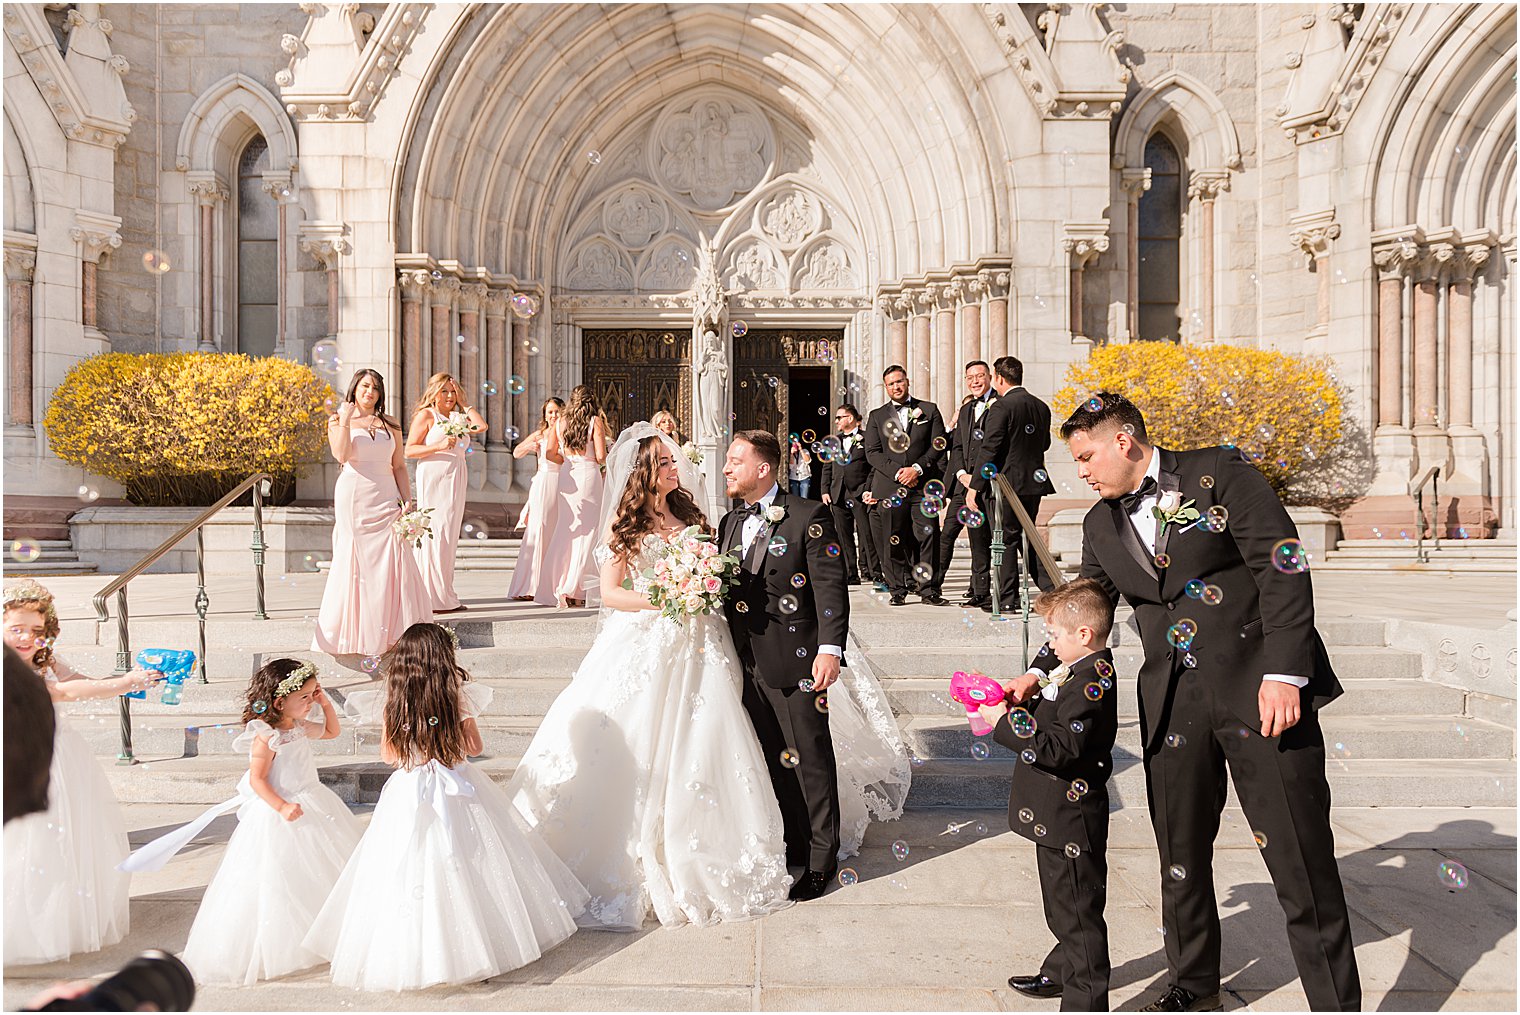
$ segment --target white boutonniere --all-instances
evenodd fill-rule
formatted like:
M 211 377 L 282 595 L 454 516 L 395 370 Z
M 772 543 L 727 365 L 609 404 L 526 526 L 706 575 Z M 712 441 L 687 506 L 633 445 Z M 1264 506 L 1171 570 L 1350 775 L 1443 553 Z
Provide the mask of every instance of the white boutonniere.
M 773 504 L 765 509 L 765 518 L 772 524 L 779 523 L 785 516 L 785 507 Z
M 909 417 L 916 422 L 922 422 L 924 415 L 923 410 L 917 406 L 913 406 L 909 412 Z
M 1193 506 L 1195 502 L 1191 499 L 1184 500 L 1179 491 L 1165 491 L 1159 496 L 1157 505 L 1152 508 L 1152 514 L 1159 522 L 1158 539 L 1164 536 L 1169 525 L 1186 525 L 1199 520 L 1200 512 Z

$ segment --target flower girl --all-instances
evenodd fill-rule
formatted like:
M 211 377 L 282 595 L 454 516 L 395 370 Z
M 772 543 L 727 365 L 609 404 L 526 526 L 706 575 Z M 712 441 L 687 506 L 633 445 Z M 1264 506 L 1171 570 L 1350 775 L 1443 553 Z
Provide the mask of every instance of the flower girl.
M 527 964 L 572 935 L 589 895 L 522 819 L 504 792 L 465 758 L 483 751 L 476 718 L 490 701 L 491 690 L 471 683 L 456 659 L 452 633 L 430 622 L 408 627 L 385 660 L 387 687 L 383 708 L 381 756 L 397 768 L 385 784 L 369 826 L 306 939 L 306 946 L 330 958 L 333 983 L 367 990 L 398 990 L 482 980 Z
M 249 753 L 249 770 L 239 784 L 237 796 L 207 811 L 194 821 L 140 848 L 122 867 L 131 871 L 156 871 L 219 816 L 237 810 L 238 822 L 220 867 L 205 892 L 181 957 L 200 983 L 247 985 L 322 964 L 326 959 L 300 944 L 358 842 L 363 829 L 339 797 L 320 783 L 310 740 L 336 738 L 340 732 L 339 715 L 322 689 L 314 665 L 283 657 L 265 664 L 250 681 L 242 720 L 246 729 L 232 745 Z M 322 709 L 323 722 L 306 721 L 315 704 Z
M 4 962 L 6 966 L 47 962 L 98 950 L 122 939 L 129 929 L 129 878 L 115 868 L 129 850 L 124 818 L 105 777 L 85 740 L 58 715 L 46 811 L 16 819 L 6 826 L 4 837 Z M 92 680 L 53 655 L 60 626 L 52 595 L 39 584 L 27 580 L 4 591 L 4 642 L 44 677 L 54 703 L 116 696 L 152 685 L 162 675 L 138 669 L 119 677 Z

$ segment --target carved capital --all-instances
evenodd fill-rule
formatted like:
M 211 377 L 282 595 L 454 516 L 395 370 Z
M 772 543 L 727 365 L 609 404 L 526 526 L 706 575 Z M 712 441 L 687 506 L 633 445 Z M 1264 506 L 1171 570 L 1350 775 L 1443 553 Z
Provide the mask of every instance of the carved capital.
M 340 236 L 303 236 L 300 241 L 300 249 L 314 258 L 324 271 L 337 269 L 339 257 L 351 253 L 351 245 Z
M 122 245 L 122 238 L 119 232 L 105 227 L 80 225 L 70 229 L 70 237 L 79 245 L 81 258 L 85 261 L 99 263 L 101 258 Z
M 1207 170 L 1199 170 L 1192 174 L 1189 181 L 1188 194 L 1190 198 L 1205 201 L 1214 201 L 1222 191 L 1228 191 L 1230 187 L 1228 172 Z
M 282 203 L 291 199 L 293 192 L 292 184 L 289 172 L 277 171 L 263 173 L 260 188 L 264 193 L 277 202 Z
M 17 281 L 32 282 L 36 261 L 36 250 L 7 247 L 4 250 L 4 270 L 6 281 Z
M 218 205 L 230 198 L 230 191 L 214 171 L 195 171 L 189 173 L 188 190 L 196 198 L 199 206 Z
M 1067 222 L 1063 224 L 1062 248 L 1069 256 L 1072 267 L 1081 270 L 1109 249 L 1109 237 L 1107 233 L 1107 223 L 1103 221 L 1094 222 Z
M 1317 258 L 1328 257 L 1331 243 L 1341 235 L 1341 226 L 1333 221 L 1334 214 L 1334 210 L 1293 217 L 1289 223 L 1294 227 L 1289 234 L 1290 245 L 1304 253 L 1311 267 Z
M 482 310 L 487 317 L 505 317 L 512 294 L 510 290 L 491 288 L 487 287 L 481 300 Z
M 1130 201 L 1138 202 L 1143 193 L 1149 190 L 1151 185 L 1151 170 L 1147 168 L 1132 169 L 1123 169 L 1121 175 L 1120 186 Z
M 434 287 L 434 275 L 426 269 L 407 269 L 398 272 L 398 283 L 401 288 L 403 300 L 419 300 L 432 291 Z
M 459 290 L 458 309 L 463 312 L 479 312 L 489 291 L 486 285 L 478 283 L 462 284 Z
M 1403 236 L 1375 247 L 1373 253 L 1374 262 L 1381 275 L 1391 277 L 1409 274 L 1420 256 L 1421 248 L 1413 237 Z

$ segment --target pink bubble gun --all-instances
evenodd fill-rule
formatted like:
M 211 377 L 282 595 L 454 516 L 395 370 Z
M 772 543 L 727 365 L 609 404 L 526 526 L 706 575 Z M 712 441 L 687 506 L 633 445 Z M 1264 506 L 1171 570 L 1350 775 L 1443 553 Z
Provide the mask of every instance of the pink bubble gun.
M 955 700 L 965 706 L 970 727 L 974 735 L 983 736 L 991 732 L 992 727 L 984 720 L 979 711 L 980 706 L 997 704 L 1004 699 L 1004 688 L 998 683 L 982 674 L 957 671 L 953 674 L 950 684 L 950 693 Z

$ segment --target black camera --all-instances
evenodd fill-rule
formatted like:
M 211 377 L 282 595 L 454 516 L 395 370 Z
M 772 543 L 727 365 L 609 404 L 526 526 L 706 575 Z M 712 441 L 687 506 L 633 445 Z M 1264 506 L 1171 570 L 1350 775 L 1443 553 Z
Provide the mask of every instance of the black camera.
M 133 1012 L 149 1006 L 149 1010 L 165 1012 L 188 1012 L 195 996 L 195 984 L 191 971 L 176 957 L 157 948 L 145 952 L 130 961 L 120 970 L 84 994 L 72 999 L 57 999 L 34 1011 L 84 1011 Z

